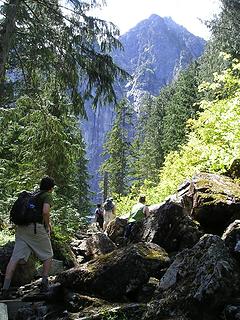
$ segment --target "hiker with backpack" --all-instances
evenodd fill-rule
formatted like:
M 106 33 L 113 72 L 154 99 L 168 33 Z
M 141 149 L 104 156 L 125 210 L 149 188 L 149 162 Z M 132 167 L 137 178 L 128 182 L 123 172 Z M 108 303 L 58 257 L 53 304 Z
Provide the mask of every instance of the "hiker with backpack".
M 140 195 L 139 198 L 138 203 L 133 206 L 130 215 L 129 213 L 128 223 L 125 229 L 124 237 L 126 241 L 127 240 L 128 240 L 130 236 L 132 230 L 134 226 L 138 224 L 140 222 L 145 218 L 147 218 L 150 214 L 148 206 L 144 203 L 146 203 L 146 196 L 144 195 Z
M 116 207 L 114 201 L 113 203 L 113 198 L 107 198 L 103 206 L 104 208 L 104 219 L 103 228 L 104 232 L 106 230 L 109 223 L 116 217 L 115 213 L 116 211 Z
M 101 204 L 97 204 L 97 207 L 95 211 L 95 222 L 99 225 L 100 229 L 103 229 L 103 224 L 104 220 L 103 213 L 102 205 Z
M 11 221 L 16 224 L 15 245 L 12 255 L 6 269 L 4 282 L 2 290 L 2 298 L 6 299 L 9 295 L 9 289 L 13 275 L 18 263 L 23 261 L 27 262 L 32 250 L 43 263 L 43 273 L 40 288 L 41 292 L 46 292 L 48 289 L 48 275 L 51 265 L 53 254 L 50 238 L 51 229 L 50 216 L 50 210 L 53 204 L 52 194 L 53 188 L 55 184 L 53 179 L 47 176 L 43 178 L 40 183 L 40 190 L 32 193 L 29 193 L 25 191 L 21 193 L 11 209 L 10 216 Z

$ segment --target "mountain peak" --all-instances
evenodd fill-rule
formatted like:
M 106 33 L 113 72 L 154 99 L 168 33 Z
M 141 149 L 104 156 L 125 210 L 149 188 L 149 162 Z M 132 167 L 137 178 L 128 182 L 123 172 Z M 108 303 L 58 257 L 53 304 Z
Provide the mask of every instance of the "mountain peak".
M 123 53 L 118 53 L 115 57 L 117 63 L 124 69 L 137 78 L 141 88 L 154 95 L 158 94 L 161 87 L 171 82 L 171 81 L 181 69 L 186 68 L 191 62 L 199 57 L 202 53 L 205 45 L 205 41 L 189 32 L 186 28 L 178 24 L 170 17 L 161 17 L 156 14 L 152 14 L 149 18 L 139 22 L 136 26 L 120 37 L 120 39 L 125 49 Z

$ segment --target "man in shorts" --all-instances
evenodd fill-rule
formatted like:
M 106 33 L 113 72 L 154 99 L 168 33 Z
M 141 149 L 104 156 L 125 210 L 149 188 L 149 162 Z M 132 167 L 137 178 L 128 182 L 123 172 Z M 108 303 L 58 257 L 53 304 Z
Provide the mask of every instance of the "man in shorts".
M 43 268 L 42 281 L 40 285 L 41 292 L 48 291 L 48 275 L 51 265 L 53 254 L 50 238 L 51 229 L 50 216 L 50 210 L 53 204 L 52 195 L 53 188 L 55 184 L 53 179 L 49 176 L 42 178 L 40 185 L 40 193 L 39 198 L 41 202 L 42 206 L 42 221 L 38 223 L 31 223 L 27 225 L 18 225 L 16 228 L 15 240 L 15 244 L 13 252 L 9 262 L 6 269 L 4 282 L 2 290 L 2 297 L 8 297 L 11 280 L 18 263 L 24 260 L 26 263 L 32 251 L 36 254 L 36 255 L 43 263 Z

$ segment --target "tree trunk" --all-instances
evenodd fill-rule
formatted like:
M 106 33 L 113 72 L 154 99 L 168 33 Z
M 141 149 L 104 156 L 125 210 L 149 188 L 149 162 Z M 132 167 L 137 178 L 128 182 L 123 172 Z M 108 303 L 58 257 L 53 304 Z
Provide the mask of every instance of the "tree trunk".
M 6 69 L 6 65 L 8 58 L 9 51 L 11 50 L 12 42 L 14 36 L 16 24 L 15 23 L 17 13 L 21 0 L 9 0 L 9 3 L 5 5 L 6 7 L 6 15 L 3 21 L 0 26 L 0 98 L 2 94 L 3 96 L 3 88 Z

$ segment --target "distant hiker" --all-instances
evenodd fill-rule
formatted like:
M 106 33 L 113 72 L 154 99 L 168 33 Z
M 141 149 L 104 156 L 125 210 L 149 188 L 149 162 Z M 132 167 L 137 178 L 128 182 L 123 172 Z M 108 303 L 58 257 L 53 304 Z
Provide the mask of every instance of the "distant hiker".
M 51 265 L 53 254 L 50 238 L 51 229 L 50 216 L 50 210 L 53 203 L 52 194 L 53 188 L 55 184 L 53 179 L 47 176 L 43 178 L 40 183 L 40 190 L 34 193 L 35 205 L 40 208 L 38 221 L 34 218 L 32 223 L 28 221 L 24 226 L 22 221 L 21 225 L 17 225 L 16 229 L 14 249 L 10 260 L 7 266 L 2 292 L 2 298 L 7 298 L 9 295 L 9 289 L 14 272 L 18 263 L 23 261 L 27 262 L 32 250 L 43 263 L 43 271 L 42 280 L 40 286 L 40 290 L 44 292 L 48 290 L 48 275 Z M 28 203 L 26 206 L 29 212 L 34 205 Z M 19 214 L 21 215 L 23 211 L 19 207 Z M 34 213 L 36 216 L 37 212 L 35 209 Z
M 128 219 L 128 223 L 125 230 L 125 234 L 124 235 L 125 239 L 128 239 L 132 230 L 133 226 L 138 222 L 142 221 L 142 220 L 150 215 L 149 209 L 147 205 L 145 204 L 146 202 L 146 196 L 144 195 L 140 195 L 138 202 L 138 203 L 133 206 L 130 214 Z
M 95 211 L 95 222 L 98 223 L 98 224 L 101 230 L 102 228 L 103 230 L 103 224 L 104 220 L 103 213 L 102 205 L 101 204 L 97 204 L 97 207 Z
M 116 208 L 114 201 L 113 203 L 113 198 L 108 198 L 105 202 L 103 206 L 104 208 L 104 217 L 103 230 L 105 231 L 110 221 L 111 221 L 115 218 L 115 214 Z

